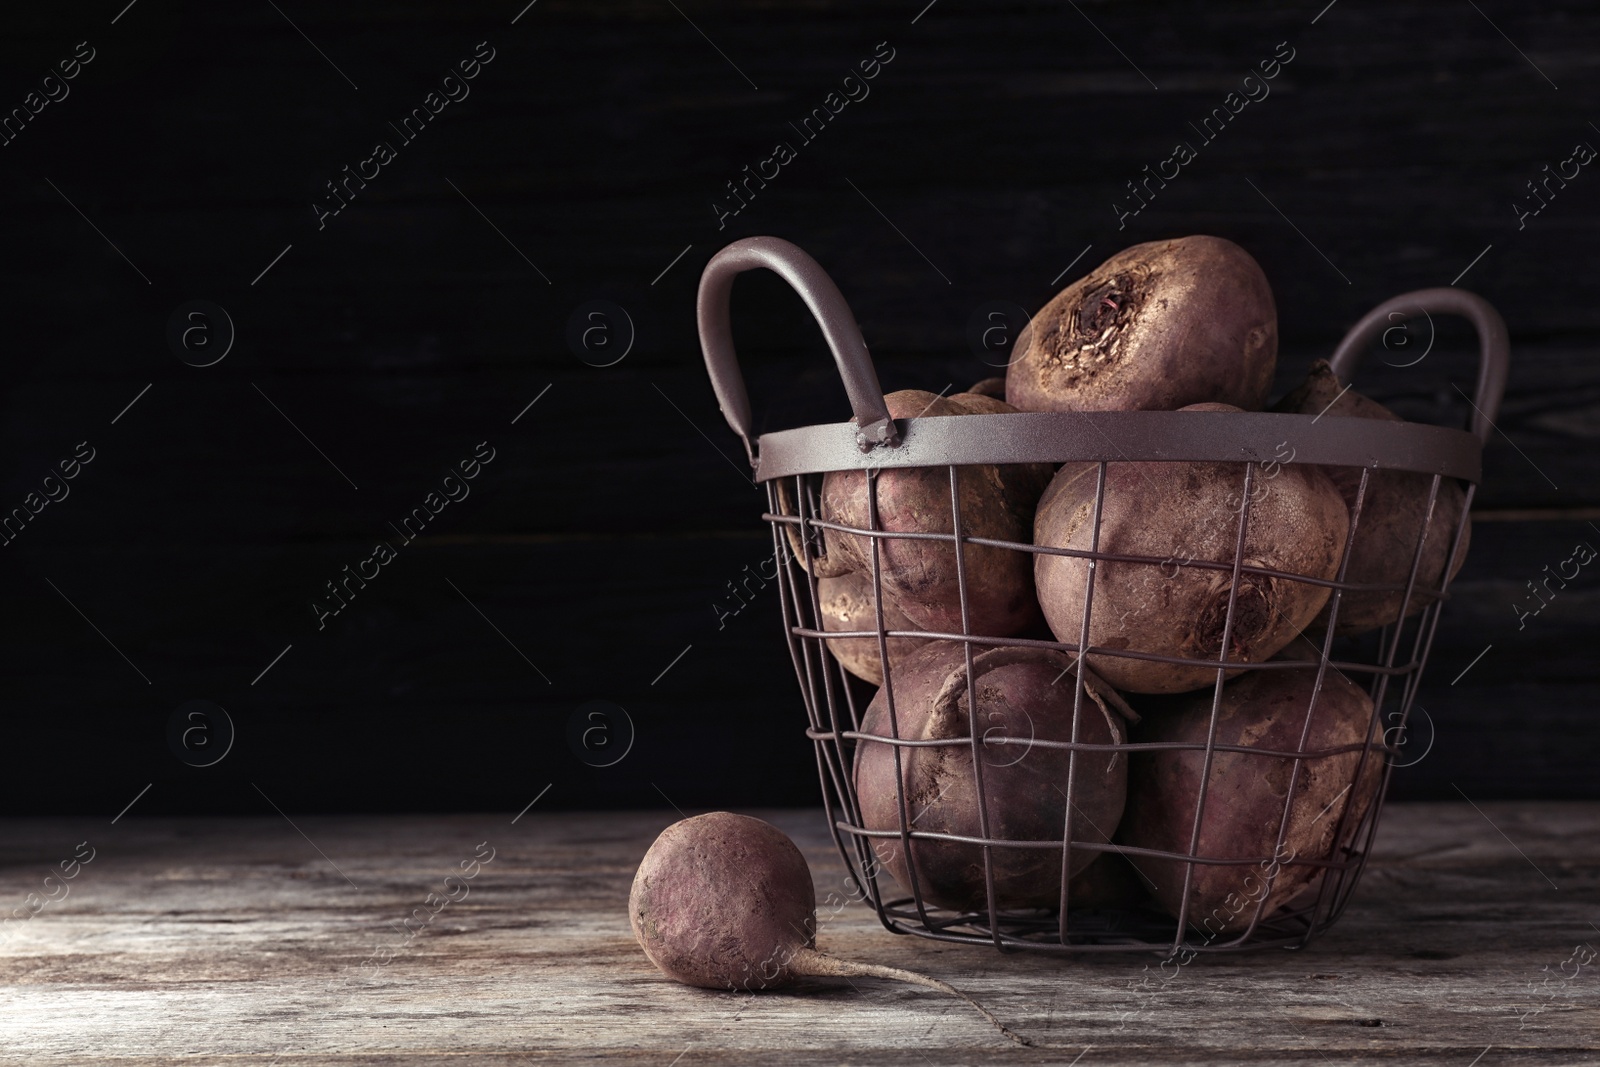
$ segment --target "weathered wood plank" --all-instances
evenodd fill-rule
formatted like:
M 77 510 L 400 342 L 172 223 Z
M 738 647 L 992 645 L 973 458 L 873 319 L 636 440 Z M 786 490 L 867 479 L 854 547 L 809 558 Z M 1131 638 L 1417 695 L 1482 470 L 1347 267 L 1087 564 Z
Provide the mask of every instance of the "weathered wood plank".
M 0 892 L 18 904 L 42 873 L 86 838 L 97 849 L 64 898 L 29 920 L 0 927 L 5 1036 L 0 1062 L 262 1063 L 406 1064 L 460 1059 L 483 1062 L 732 1063 L 1068 1063 L 1090 1045 L 1094 1063 L 1306 1063 L 1338 1058 L 1462 1064 L 1489 1047 L 1505 1062 L 1574 1063 L 1600 1050 L 1600 986 L 1591 967 L 1560 977 L 1576 943 L 1595 943 L 1591 905 L 1600 886 L 1600 807 L 1590 804 L 1396 805 L 1387 812 L 1373 864 L 1342 922 L 1309 950 L 1200 959 L 1161 981 L 1154 957 L 1067 959 L 997 953 L 888 935 L 862 906 L 824 915 L 819 943 L 838 954 L 930 971 L 965 988 L 1042 1048 L 1014 1050 L 963 1006 L 928 992 L 876 981 L 814 982 L 797 993 L 749 997 L 685 989 L 660 978 L 631 941 L 624 908 L 634 864 L 673 812 L 499 815 L 333 818 L 266 819 L 7 820 L 0 843 Z M 763 812 L 795 837 L 811 859 L 820 900 L 843 889 L 842 871 L 817 811 Z M 494 850 L 467 890 L 407 942 L 393 929 L 486 841 Z M 396 953 L 369 977 L 351 969 L 383 947 Z

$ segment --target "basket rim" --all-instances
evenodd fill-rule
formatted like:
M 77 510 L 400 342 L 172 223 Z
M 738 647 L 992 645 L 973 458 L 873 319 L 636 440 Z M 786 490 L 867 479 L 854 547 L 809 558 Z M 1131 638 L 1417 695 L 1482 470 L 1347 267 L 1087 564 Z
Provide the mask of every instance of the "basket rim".
M 762 434 L 757 440 L 756 483 L 792 476 L 841 471 L 984 464 L 1091 462 L 1242 462 L 1360 467 L 1454 477 L 1476 484 L 1482 478 L 1482 443 L 1468 431 L 1414 422 L 1271 412 L 1164 411 L 1105 411 L 1101 412 L 1024 412 L 923 417 L 896 421 L 901 430 L 899 443 L 860 450 L 855 422 L 816 424 Z

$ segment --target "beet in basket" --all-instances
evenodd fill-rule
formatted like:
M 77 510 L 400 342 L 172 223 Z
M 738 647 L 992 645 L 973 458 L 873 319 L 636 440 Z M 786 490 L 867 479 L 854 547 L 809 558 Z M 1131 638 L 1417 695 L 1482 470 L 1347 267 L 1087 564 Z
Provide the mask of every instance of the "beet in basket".
M 1330 359 L 1333 386 L 1348 383 L 1365 348 L 1403 319 L 1449 313 L 1469 319 L 1481 343 L 1478 381 L 1468 430 L 1382 419 L 1245 411 L 992 412 L 976 401 L 937 416 L 893 418 L 856 322 L 838 289 L 813 258 L 783 239 L 757 236 L 724 247 L 703 270 L 697 305 L 702 352 L 720 405 L 766 491 L 785 632 L 808 715 L 829 826 L 860 894 L 890 931 L 1010 950 L 1202 952 L 1306 944 L 1339 916 L 1359 879 L 1449 586 L 1469 541 L 1468 513 L 1508 368 L 1505 323 L 1483 299 L 1454 287 L 1411 292 L 1382 303 L 1353 327 Z M 838 363 L 854 420 L 753 435 L 750 405 L 731 339 L 729 299 L 736 275 L 759 268 L 773 270 L 801 295 Z M 1274 566 L 1274 508 L 1295 505 L 1294 487 L 1326 478 L 1344 495 L 1336 544 L 1320 574 Z M 1057 468 L 1039 515 L 1073 507 L 1070 537 L 992 536 L 981 507 L 999 472 L 1039 471 L 1039 487 Z M 1037 575 L 1045 611 L 1036 624 L 986 633 L 985 581 L 1006 569 Z M 1321 607 L 1274 656 L 1240 656 L 1240 635 L 1280 624 L 1306 601 Z M 1176 655 L 1163 642 L 1132 640 L 1122 611 L 1202 635 L 1203 654 Z M 942 615 L 905 596 L 919 561 L 947 573 L 954 594 Z M 1202 466 L 1231 478 L 1224 505 L 1185 495 L 1183 473 Z M 1354 551 L 1365 530 L 1391 564 L 1386 581 L 1372 581 Z M 1179 678 L 1178 692 L 1150 692 L 1149 677 Z M 906 506 L 908 485 L 921 490 L 921 510 Z M 1140 521 L 1161 508 L 1181 522 Z

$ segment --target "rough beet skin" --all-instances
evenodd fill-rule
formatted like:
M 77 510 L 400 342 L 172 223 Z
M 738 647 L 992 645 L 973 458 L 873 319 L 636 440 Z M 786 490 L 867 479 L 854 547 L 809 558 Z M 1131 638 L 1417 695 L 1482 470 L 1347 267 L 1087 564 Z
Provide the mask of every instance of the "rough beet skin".
M 962 633 L 956 550 L 951 541 L 878 538 L 883 590 L 896 607 L 926 631 Z M 960 513 L 965 536 L 1029 543 L 1036 502 L 1052 472 L 1049 464 L 969 465 L 958 468 Z M 967 544 L 965 550 L 971 633 L 1011 637 L 1038 621 L 1030 554 L 1014 549 Z M 954 527 L 948 469 L 943 466 L 883 469 L 876 476 L 879 529 L 902 533 L 953 533 Z M 943 398 L 919 390 L 902 390 L 884 398 L 895 419 L 1007 413 L 1013 410 L 1003 402 L 973 393 Z M 822 486 L 822 518 L 862 529 L 871 527 L 867 473 L 858 470 L 827 473 Z M 873 537 L 829 531 L 829 555 L 835 566 L 871 574 Z
M 684 984 L 717 989 L 759 989 L 784 985 L 794 980 L 792 947 L 812 948 L 815 940 L 815 893 L 806 859 L 787 836 L 763 820 L 718 811 L 669 826 L 649 849 L 637 871 L 630 897 L 630 918 L 636 939 L 652 962 L 666 975 Z
M 1221 654 L 1232 581 L 1231 570 L 1192 566 L 1195 561 L 1232 564 L 1236 549 L 1238 520 L 1244 503 L 1243 463 L 1115 462 L 1107 464 L 1099 546 L 1101 552 L 1152 557 L 1154 563 L 1101 561 L 1095 569 L 1089 642 L 1092 647 L 1213 660 Z M 1287 464 L 1254 472 L 1243 564 L 1325 580 L 1335 576 L 1348 531 L 1348 512 L 1329 477 L 1315 466 Z M 1290 579 L 1245 573 L 1238 582 L 1228 659 L 1252 662 L 1265 660 L 1287 645 L 1317 614 L 1328 599 L 1329 588 Z M 1068 463 L 1059 470 L 1037 507 L 1034 541 L 1041 546 L 1089 551 L 1093 543 L 1097 464 Z M 1079 557 L 1038 554 L 1035 563 L 1037 594 L 1048 624 L 1059 641 L 1076 644 L 1080 639 L 1090 561 Z M 1142 693 L 1182 692 L 1215 683 L 1216 668 L 1096 654 L 1090 657 L 1090 667 L 1118 689 Z M 1220 404 L 1200 404 L 1183 410 L 1236 410 Z
M 1216 236 L 1194 236 L 1136 245 L 1118 253 L 1056 295 L 1036 315 L 1018 339 L 1006 376 L 1006 401 L 1021 411 L 1174 410 L 1193 403 L 1216 401 L 1255 411 L 1265 405 L 1273 376 L 1277 352 L 1277 318 L 1270 286 L 1256 261 L 1238 245 Z
M 1427 513 L 1431 475 L 1397 470 L 1371 470 L 1345 577 L 1350 583 L 1405 585 Z M 1465 561 L 1471 533 L 1470 515 L 1463 516 L 1464 490 L 1456 479 L 1442 478 L 1419 564 L 1417 582 L 1405 614 L 1414 615 L 1434 601 L 1421 590 L 1440 588 L 1459 516 L 1464 524 L 1461 547 L 1450 575 L 1452 579 Z M 1340 385 L 1326 360 L 1314 363 L 1308 380 L 1273 407 L 1275 411 L 1391 421 L 1405 421 L 1388 408 Z M 1359 634 L 1399 621 L 1403 591 L 1346 591 L 1340 598 L 1336 630 L 1339 635 Z M 1349 508 L 1354 510 L 1361 477 L 1359 468 L 1332 466 L 1324 468 Z M 1331 604 L 1318 615 L 1317 624 L 1325 631 Z
M 1059 905 L 1070 749 L 1039 746 L 1038 741 L 1071 741 L 1076 674 L 1073 657 L 1048 649 L 1005 647 L 978 652 L 973 659 L 979 735 L 991 743 L 982 746 L 984 789 L 991 839 L 1058 843 L 1054 848 L 991 847 L 997 903 L 1000 908 L 1053 907 Z M 971 744 L 900 748 L 901 776 L 896 775 L 895 745 L 858 740 L 853 775 L 866 829 L 900 831 L 902 786 L 911 830 L 982 837 Z M 903 740 L 971 739 L 965 652 L 961 643 L 940 640 L 915 651 L 891 672 L 898 736 Z M 982 846 L 938 841 L 916 841 L 912 846 L 918 889 L 926 903 L 959 910 L 982 910 L 988 907 Z M 1126 799 L 1127 757 L 1120 752 L 1084 750 L 1076 754 L 1073 839 L 1106 843 L 1115 830 Z M 1122 723 L 1090 691 L 1084 692 L 1077 741 L 1108 746 L 1124 740 Z M 875 838 L 876 856 L 908 892 L 913 880 L 900 839 Z M 868 707 L 861 732 L 882 737 L 893 737 L 886 686 Z M 1088 866 L 1098 853 L 1075 848 L 1068 876 Z
M 704 988 L 751 991 L 787 987 L 803 976 L 888 978 L 935 989 L 966 1001 L 1005 1036 L 1020 1045 L 1029 1045 L 970 997 L 940 980 L 907 970 L 838 959 L 815 950 L 815 894 L 808 865 L 797 847 L 780 830 L 761 820 L 724 812 L 716 812 L 679 821 L 663 831 L 647 852 L 635 876 L 629 900 L 630 920 L 636 939 L 655 966 L 675 981 Z
M 1302 760 L 1281 849 L 1277 841 L 1295 763 L 1294 758 L 1219 751 L 1213 754 L 1204 813 L 1195 853 L 1196 857 L 1253 861 L 1244 865 L 1194 864 L 1187 922 L 1203 933 L 1216 936 L 1245 929 L 1257 914 L 1268 917 L 1316 877 L 1321 869 L 1303 862 L 1336 858 L 1334 835 L 1342 816 L 1346 817 L 1345 840 L 1364 816 L 1381 785 L 1385 754 L 1376 748 L 1363 756 L 1361 749 Z M 1286 752 L 1315 751 L 1380 742 L 1368 694 L 1334 670 L 1327 670 L 1303 750 L 1300 742 L 1315 685 L 1316 669 L 1254 671 L 1224 686 L 1214 743 Z M 1209 691 L 1182 698 L 1175 708 L 1149 712 L 1135 732 L 1137 742 L 1181 742 L 1199 747 L 1135 752 L 1130 773 L 1130 799 L 1118 840 L 1130 846 L 1188 854 L 1199 797 L 1213 696 Z M 1155 884 L 1151 893 L 1170 914 L 1179 914 L 1187 861 L 1139 856 L 1137 869 Z
M 817 589 L 823 629 L 827 631 L 871 631 L 877 629 L 876 601 L 870 572 L 851 571 L 839 577 L 819 579 Z M 883 683 L 882 657 L 878 640 L 874 637 L 826 638 L 827 648 L 850 673 L 875 685 Z M 898 637 L 886 639 L 887 651 L 892 670 L 905 656 L 933 639 L 927 638 Z M 886 598 L 883 623 L 885 630 L 914 630 L 920 628 L 901 611 L 893 598 Z

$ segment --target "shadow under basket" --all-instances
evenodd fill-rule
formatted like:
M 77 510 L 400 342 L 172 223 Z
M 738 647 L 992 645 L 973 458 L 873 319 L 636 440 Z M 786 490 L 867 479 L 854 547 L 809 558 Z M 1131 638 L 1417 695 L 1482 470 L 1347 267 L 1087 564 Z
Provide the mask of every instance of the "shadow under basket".
M 698 317 L 704 357 L 724 415 L 742 441 L 767 500 L 785 631 L 807 713 L 830 829 L 849 870 L 851 895 L 869 904 L 889 931 L 1010 950 L 1179 953 L 1304 946 L 1339 917 L 1357 883 L 1375 833 L 1391 770 L 1402 757 L 1406 726 L 1464 542 L 1483 449 L 1504 388 L 1509 347 L 1503 320 L 1483 299 L 1453 287 L 1404 294 L 1377 307 L 1350 330 L 1329 361 L 1339 382 L 1348 382 L 1365 348 L 1404 317 L 1455 313 L 1473 322 L 1480 342 L 1479 376 L 1468 429 L 1321 415 L 1223 411 L 969 414 L 894 420 L 849 307 L 827 274 L 803 251 L 779 238 L 759 237 L 734 242 L 710 260 L 699 284 Z M 729 296 L 737 273 L 770 268 L 798 291 L 819 323 L 843 378 L 855 420 L 752 435 L 751 409 L 730 337 Z M 1231 557 L 1189 560 L 1178 552 L 1116 553 L 1100 549 L 1101 524 L 1118 464 L 1222 463 L 1237 471 L 1236 507 L 1227 513 Z M 1110 568 L 1207 572 L 1226 584 L 1219 651 L 1208 659 L 1090 642 L 1096 589 Z M 1092 480 L 1092 527 L 1084 547 L 1052 547 L 964 532 L 961 487 L 976 465 L 1081 463 Z M 1299 464 L 1344 471 L 1356 488 L 1336 573 L 1331 578 L 1276 569 L 1245 559 L 1254 506 L 1274 476 Z M 1044 555 L 1085 560 L 1081 618 L 1073 640 L 1061 640 L 1063 625 L 995 635 L 972 628 L 971 555 L 980 551 Z M 1186 846 L 1151 848 L 1126 843 L 1082 814 L 1076 787 L 1105 766 L 1153 767 L 1162 760 L 1194 769 L 1195 789 L 1182 799 Z M 1020 649 L 1061 662 L 1070 696 L 1057 736 L 997 736 L 980 721 L 976 661 L 998 649 Z M 960 626 L 932 629 L 886 621 L 883 556 L 892 541 L 947 543 L 959 581 Z M 963 653 L 965 685 L 945 695 L 968 717 L 960 736 L 915 739 L 905 730 L 890 642 L 950 642 Z M 1372 477 L 1384 471 L 1412 472 L 1427 500 L 1415 529 L 1400 538 L 1411 559 L 1403 580 L 1380 584 L 1347 580 Z M 1322 616 L 1276 657 L 1255 663 L 1229 658 L 1227 637 L 1241 621 L 1240 588 L 1251 582 L 1293 583 L 1330 590 Z M 1227 688 L 1266 671 L 1303 672 L 1310 696 L 1295 713 L 1293 740 L 1221 742 L 1216 735 Z M 1216 769 L 1241 763 L 1284 787 L 1280 811 L 1257 852 L 1205 847 L 1202 823 L 1228 801 L 1213 786 Z M 1019 744 L 1063 767 L 1063 818 L 1049 834 L 1003 837 L 1005 780 Z M 934 472 L 949 485 L 948 531 L 888 531 L 880 523 L 878 484 L 883 473 L 913 468 Z M 911 761 L 937 757 L 964 767 L 977 815 L 972 834 L 927 827 L 902 771 Z M 868 546 L 871 609 L 857 627 L 824 629 L 822 582 L 843 538 Z M 1179 697 L 1119 695 L 1096 671 L 1121 660 L 1183 665 L 1208 671 L 1204 690 Z M 895 768 L 897 818 L 869 829 L 855 773 L 864 746 L 878 746 Z M 1318 715 L 1333 684 L 1361 693 L 1365 720 L 1348 743 L 1317 746 Z M 825 520 L 821 502 L 825 474 L 864 471 L 869 521 L 855 525 Z M 874 686 L 844 669 L 834 652 L 842 639 L 868 643 L 889 696 L 885 730 L 864 730 Z M 1005 869 L 1028 855 L 1061 865 L 1048 900 L 1019 905 L 1003 891 Z M 978 892 L 972 899 L 940 907 L 926 866 L 941 851 L 961 857 Z M 1340 605 L 1377 593 L 1398 599 L 1394 622 L 1359 636 L 1339 633 Z M 1176 701 L 1199 701 L 1196 739 L 1143 741 L 1144 727 Z M 1314 849 L 1287 848 L 1311 785 L 1328 790 L 1335 774 Z M 1196 886 L 1222 868 L 1246 872 L 1224 915 L 1201 906 Z M 1430 532 L 1449 548 L 1437 580 L 1421 572 Z M 1159 870 L 1182 886 L 1157 905 L 1151 872 Z M 1118 723 L 1109 742 L 1085 740 L 1096 716 Z

